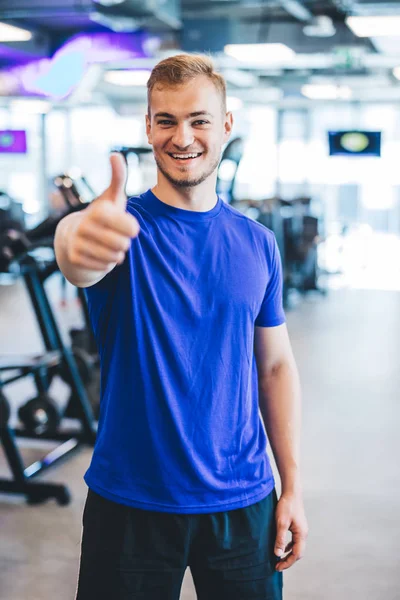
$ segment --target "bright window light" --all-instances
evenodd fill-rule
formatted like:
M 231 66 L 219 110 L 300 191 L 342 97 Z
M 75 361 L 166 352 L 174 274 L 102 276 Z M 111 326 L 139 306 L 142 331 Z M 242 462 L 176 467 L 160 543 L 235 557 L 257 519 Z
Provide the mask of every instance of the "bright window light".
M 124 86 L 144 86 L 146 85 L 152 71 L 146 70 L 112 70 L 106 72 L 104 76 L 104 80 L 115 85 Z
M 227 96 L 227 110 L 229 111 L 233 111 L 238 110 L 243 107 L 243 101 L 239 98 L 231 96 Z
M 24 200 L 23 205 L 23 211 L 28 214 L 35 214 L 40 211 L 41 206 L 40 202 L 36 199 L 30 198 L 28 198 Z
M 347 86 L 325 85 L 307 84 L 301 87 L 302 94 L 308 98 L 316 100 L 325 100 L 350 99 L 352 96 L 352 90 Z
M 284 44 L 278 43 L 272 43 L 268 44 L 231 44 L 224 47 L 224 53 L 241 61 L 263 64 L 279 63 L 291 61 L 296 55 L 294 51 Z
M 218 172 L 218 176 L 220 180 L 231 182 L 235 174 L 237 167 L 237 163 L 230 159 L 223 159 L 219 166 Z
M 382 181 L 378 182 L 371 177 L 369 181 L 360 186 L 361 195 L 361 204 L 366 208 L 370 210 L 389 210 L 394 208 L 396 204 L 395 191 L 394 187 L 386 182 L 382 186 Z
M 32 39 L 32 34 L 30 31 L 26 30 L 4 23 L 0 23 L 0 42 L 9 42 L 28 41 Z
M 346 23 L 356 36 L 361 37 L 395 36 L 400 36 L 400 15 L 394 15 L 392 16 L 351 16 L 346 18 Z
M 400 79 L 400 66 L 393 68 L 393 73 L 394 77 L 396 77 L 399 81 Z
M 19 199 L 23 202 L 23 210 L 28 214 L 35 214 L 40 210 L 41 206 L 38 196 L 38 178 L 36 173 L 33 169 L 32 172 L 25 172 L 15 169 L 11 169 L 9 175 L 7 191 L 11 197 Z
M 46 114 L 51 108 L 51 103 L 45 100 L 38 100 L 18 99 L 10 102 L 10 107 L 12 111 L 28 114 Z
M 301 140 L 290 140 L 288 139 L 281 142 L 279 146 L 278 177 L 283 184 L 299 184 L 303 183 L 310 168 L 310 163 L 307 145 Z

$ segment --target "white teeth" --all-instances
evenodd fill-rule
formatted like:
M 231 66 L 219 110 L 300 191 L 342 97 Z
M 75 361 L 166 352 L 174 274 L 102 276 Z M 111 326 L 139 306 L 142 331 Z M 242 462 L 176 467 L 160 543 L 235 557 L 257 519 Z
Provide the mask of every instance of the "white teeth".
M 200 155 L 196 153 L 197 154 L 172 154 L 173 158 L 179 158 L 184 159 L 191 158 L 195 158 Z

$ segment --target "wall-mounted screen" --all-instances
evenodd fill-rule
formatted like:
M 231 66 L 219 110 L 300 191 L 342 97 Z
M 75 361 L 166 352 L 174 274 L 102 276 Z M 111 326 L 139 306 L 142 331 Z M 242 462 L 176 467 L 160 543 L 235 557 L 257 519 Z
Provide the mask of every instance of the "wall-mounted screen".
M 0 153 L 26 153 L 27 151 L 26 130 L 0 130 Z
M 330 156 L 368 156 L 381 157 L 381 132 L 363 131 L 329 131 L 329 144 Z

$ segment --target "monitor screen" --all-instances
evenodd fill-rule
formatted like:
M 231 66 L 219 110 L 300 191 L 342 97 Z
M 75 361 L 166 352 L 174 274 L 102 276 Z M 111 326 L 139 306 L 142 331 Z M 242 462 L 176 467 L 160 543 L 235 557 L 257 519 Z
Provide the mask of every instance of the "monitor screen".
M 368 156 L 381 157 L 381 132 L 363 131 L 329 131 L 329 142 L 330 156 Z
M 22 130 L 0 130 L 0 153 L 27 153 L 26 131 Z

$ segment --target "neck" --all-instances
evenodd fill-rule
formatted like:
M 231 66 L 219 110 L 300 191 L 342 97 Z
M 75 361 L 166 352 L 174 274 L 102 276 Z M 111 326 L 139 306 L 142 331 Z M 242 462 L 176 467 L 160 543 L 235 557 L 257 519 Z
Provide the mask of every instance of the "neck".
M 205 212 L 210 210 L 215 206 L 217 201 L 216 186 L 216 177 L 210 176 L 205 181 L 198 185 L 193 187 L 179 187 L 175 186 L 158 171 L 157 178 L 157 184 L 152 188 L 152 192 L 156 195 L 159 200 L 173 207 L 200 212 Z

